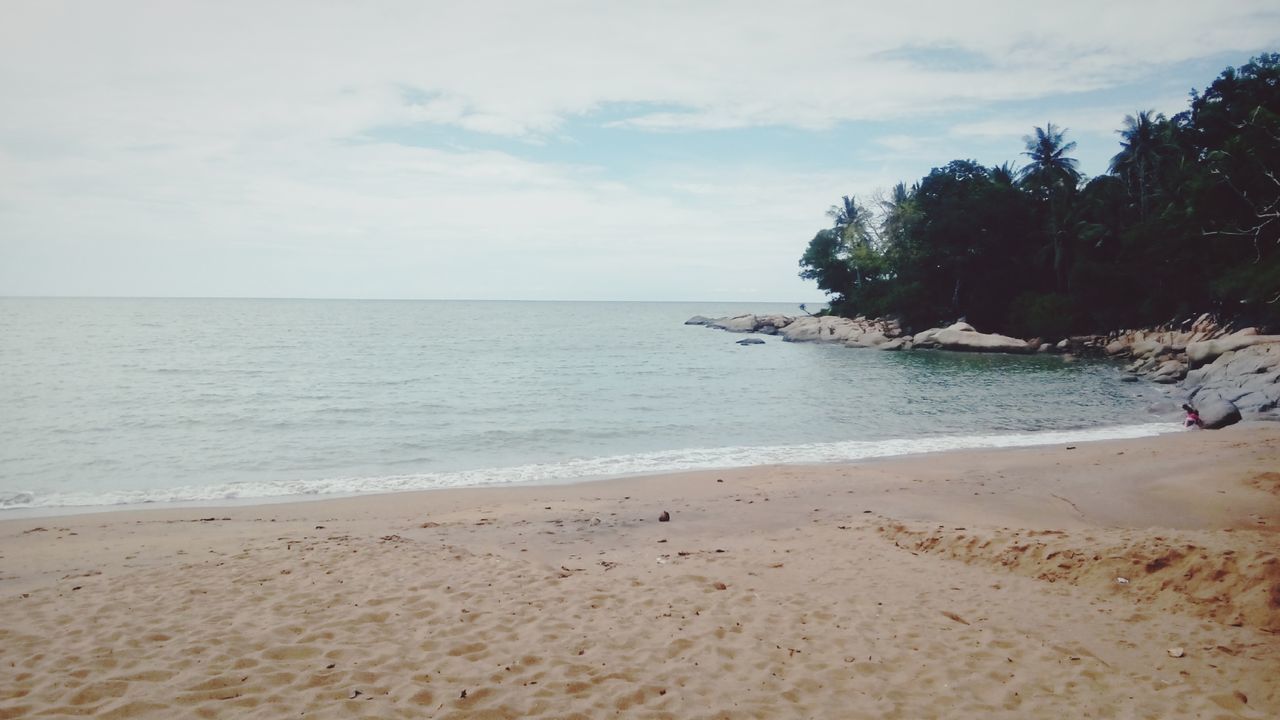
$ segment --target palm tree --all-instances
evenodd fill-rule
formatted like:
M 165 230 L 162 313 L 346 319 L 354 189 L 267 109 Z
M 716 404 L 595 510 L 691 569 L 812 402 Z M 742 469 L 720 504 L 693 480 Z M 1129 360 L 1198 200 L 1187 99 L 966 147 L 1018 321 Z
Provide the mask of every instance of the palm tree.
M 1006 162 L 1002 164 L 991 168 L 991 179 L 997 185 L 1009 187 L 1014 186 L 1019 175 L 1020 171 L 1014 167 L 1012 163 Z
M 1025 154 L 1031 161 L 1017 173 L 1022 184 L 1048 204 L 1048 230 L 1053 256 L 1053 271 L 1059 291 L 1064 289 L 1065 245 L 1060 219 L 1065 215 L 1066 205 L 1081 180 L 1078 161 L 1066 154 L 1075 149 L 1076 142 L 1065 142 L 1066 129 L 1059 129 L 1049 122 L 1044 128 L 1034 127 L 1034 135 L 1024 136 Z
M 861 246 L 866 246 L 870 244 L 870 232 L 868 228 L 869 214 L 865 208 L 858 204 L 855 198 L 843 195 L 841 204 L 832 206 L 828 211 L 828 215 L 833 218 L 833 228 L 837 235 L 843 242 L 849 253 Z M 861 269 L 855 266 L 856 285 L 862 285 Z
M 1019 178 L 1024 184 L 1052 191 L 1063 188 L 1074 189 L 1081 178 L 1077 160 L 1066 155 L 1077 147 L 1075 142 L 1064 142 L 1066 129 L 1059 129 L 1049 122 L 1044 128 L 1034 128 L 1034 136 L 1028 135 L 1023 138 L 1026 148 L 1023 154 L 1030 159 L 1030 163 L 1018 171 Z
M 1110 171 L 1124 180 L 1131 193 L 1135 183 L 1138 189 L 1140 218 L 1145 221 L 1147 212 L 1147 181 L 1154 173 L 1165 145 L 1161 130 L 1167 119 L 1153 110 L 1145 110 L 1133 115 L 1125 115 L 1124 128 L 1120 130 L 1122 151 L 1111 159 Z

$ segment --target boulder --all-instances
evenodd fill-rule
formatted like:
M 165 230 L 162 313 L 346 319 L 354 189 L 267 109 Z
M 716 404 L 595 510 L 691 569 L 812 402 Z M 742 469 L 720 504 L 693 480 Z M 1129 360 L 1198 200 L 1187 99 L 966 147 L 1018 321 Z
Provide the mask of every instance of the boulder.
M 978 332 L 966 323 L 956 323 L 951 326 L 933 333 L 931 340 L 944 349 L 973 352 L 990 352 L 1023 353 L 1031 352 L 1036 349 L 1023 340 L 997 334 L 986 334 Z
M 1175 359 L 1169 359 L 1164 361 L 1151 372 L 1151 380 L 1158 383 L 1169 384 L 1176 382 L 1184 376 L 1186 371 L 1183 363 Z
M 747 314 L 728 318 L 722 318 L 710 321 L 706 325 L 707 327 L 724 330 L 730 332 L 737 332 L 741 333 L 754 332 L 756 328 L 756 316 L 753 314 Z
M 1192 368 L 1196 368 L 1213 361 L 1225 353 L 1256 345 L 1280 343 L 1280 336 L 1274 335 L 1257 335 L 1255 329 L 1251 328 L 1246 329 L 1228 336 L 1203 341 L 1187 343 L 1186 351 Z
M 750 345 L 760 345 L 765 344 L 765 341 L 758 338 L 747 338 L 740 340 L 736 341 L 736 344 L 743 345 L 743 346 Z
M 706 325 L 713 320 L 700 315 L 696 315 L 685 321 L 684 325 Z
M 845 344 L 849 347 L 877 347 L 889 341 L 889 338 L 885 336 L 882 332 L 875 330 L 871 330 L 850 338 Z
M 887 351 L 898 351 L 911 348 L 911 339 L 908 337 L 899 337 L 875 346 L 877 349 Z
M 779 330 L 794 322 L 795 317 L 791 316 L 774 314 L 774 315 L 757 316 L 757 331 L 770 334 L 774 334 Z
M 1148 339 L 1135 342 L 1131 346 L 1131 352 L 1134 357 L 1145 357 L 1163 354 L 1172 351 L 1172 346 L 1166 344 L 1158 339 Z
M 1219 429 L 1239 422 L 1242 418 L 1241 413 L 1235 404 L 1225 399 L 1219 397 L 1208 401 L 1202 401 L 1197 408 L 1205 429 Z
M 921 332 L 914 335 L 912 339 L 913 345 L 920 348 L 935 348 L 940 346 L 934 339 L 934 336 L 943 329 L 940 328 L 933 328 Z
M 1280 408 L 1280 343 L 1264 343 L 1226 352 L 1210 363 L 1187 373 L 1183 386 L 1192 396 L 1202 398 L 1221 397 L 1235 404 L 1244 414 L 1253 415 L 1273 412 Z
M 863 327 L 849 318 L 830 316 L 799 318 L 782 329 L 779 333 L 786 342 L 834 342 L 843 343 L 848 341 L 850 337 L 862 334 Z

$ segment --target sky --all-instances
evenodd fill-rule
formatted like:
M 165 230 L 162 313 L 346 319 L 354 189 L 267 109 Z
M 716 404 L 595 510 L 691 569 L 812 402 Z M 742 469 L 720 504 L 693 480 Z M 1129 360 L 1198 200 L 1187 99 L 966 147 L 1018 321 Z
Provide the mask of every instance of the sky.
M 1104 174 L 1125 115 L 1149 108 L 1172 116 L 1225 68 L 1280 49 L 1280 5 L 1273 0 L 1076 2 L 1056 5 L 995 1 L 890 3 L 613 0 L 250 2 L 5 0 L 0 35 L 0 295 L 816 302 L 822 294 L 797 276 L 799 255 L 843 194 L 869 202 L 899 181 L 911 183 L 953 159 L 1021 165 L 1024 137 L 1049 121 L 1065 129 L 1086 175 Z

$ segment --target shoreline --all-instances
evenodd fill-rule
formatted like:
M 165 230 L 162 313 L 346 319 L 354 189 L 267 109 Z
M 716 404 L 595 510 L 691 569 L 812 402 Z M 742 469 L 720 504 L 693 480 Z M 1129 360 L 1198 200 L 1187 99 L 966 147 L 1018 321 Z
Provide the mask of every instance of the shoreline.
M 164 508 L 0 521 L 0 656 L 14 679 L 0 695 L 0 718 L 87 713 L 105 717 L 278 717 L 287 712 L 323 717 L 591 717 L 619 712 L 649 717 L 849 716 L 856 717 L 1194 716 L 1264 718 L 1280 712 L 1280 564 L 1275 551 L 1280 518 L 1280 424 L 1258 423 L 1221 430 L 1055 446 L 962 451 L 829 465 L 757 467 L 535 486 L 453 489 L 225 508 Z
M 912 438 L 893 438 L 878 440 L 853 440 L 759 447 L 695 448 L 650 452 L 626 456 L 574 459 L 561 462 L 447 472 L 280 482 L 284 485 L 310 484 L 324 488 L 348 483 L 353 489 L 241 497 L 198 497 L 81 505 L 40 505 L 0 508 L 0 520 L 70 516 L 169 508 L 231 508 L 367 496 L 471 488 L 540 487 L 682 473 L 760 467 L 840 464 L 964 451 L 1044 446 L 1065 442 L 1088 442 L 1147 437 L 1181 431 L 1177 424 L 1162 420 L 1138 424 L 1017 432 L 989 432 L 972 435 L 945 434 Z M 496 480 L 471 484 L 428 486 L 424 480 L 460 476 L 517 474 L 530 470 L 541 476 L 533 479 Z M 235 488 L 231 485 L 191 486 L 145 491 L 118 491 L 124 495 L 146 491 L 162 495 L 173 493 L 199 493 L 204 488 Z M 610 465 L 623 467 L 640 459 L 657 459 L 668 467 L 640 468 L 612 472 L 602 471 Z M 674 457 L 691 458 L 715 454 L 724 459 L 723 466 L 715 460 L 682 468 Z M 771 458 L 761 462 L 748 462 L 754 456 Z M 591 472 L 574 475 L 581 466 Z M 420 487 L 393 485 L 423 483 Z

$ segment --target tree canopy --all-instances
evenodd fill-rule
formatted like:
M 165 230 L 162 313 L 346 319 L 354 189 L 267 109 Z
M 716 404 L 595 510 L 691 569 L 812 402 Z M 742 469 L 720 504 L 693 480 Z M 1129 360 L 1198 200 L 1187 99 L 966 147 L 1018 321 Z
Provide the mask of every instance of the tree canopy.
M 1119 133 L 1120 147 L 1106 174 L 1092 179 L 1082 177 L 1067 130 L 1048 123 L 1024 137 L 1026 165 L 986 167 L 973 160 L 955 160 L 935 169 L 911 187 L 901 182 L 869 209 L 852 196 L 830 209 L 833 225 L 816 233 L 800 261 L 801 275 L 829 294 L 832 313 L 901 317 L 908 326 L 927 326 L 962 317 L 985 329 L 1046 338 L 1160 323 L 1207 310 L 1255 324 L 1280 325 L 1280 54 L 1271 53 L 1225 71 L 1203 92 L 1193 92 L 1188 109 L 1171 117 L 1146 109 L 1125 117 Z

